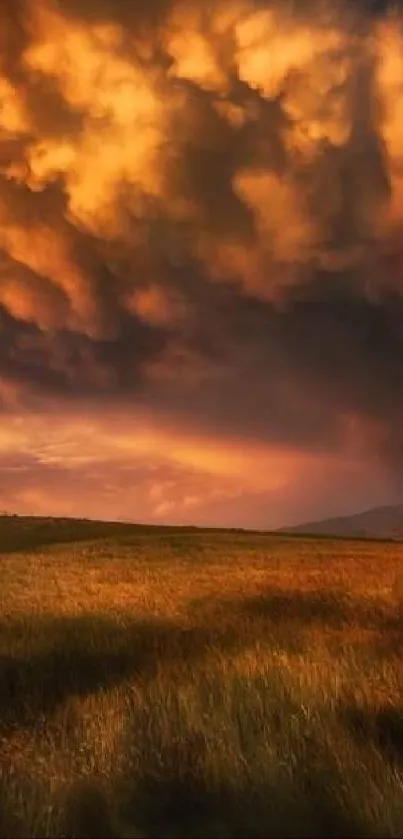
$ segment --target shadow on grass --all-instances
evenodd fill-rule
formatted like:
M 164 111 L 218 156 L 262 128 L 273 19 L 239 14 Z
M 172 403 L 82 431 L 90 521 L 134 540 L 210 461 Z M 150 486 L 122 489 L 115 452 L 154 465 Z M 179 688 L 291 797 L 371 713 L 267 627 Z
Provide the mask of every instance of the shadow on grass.
M 11 636 L 26 638 L 27 651 L 23 653 L 0 653 L 0 725 L 34 725 L 39 715 L 50 714 L 71 695 L 83 696 L 118 684 L 127 678 L 139 678 L 154 675 L 158 663 L 168 666 L 174 662 L 199 660 L 208 650 L 214 639 L 211 632 L 204 628 L 188 628 L 166 621 L 155 620 L 132 622 L 126 625 L 101 617 L 92 616 L 71 618 L 38 619 L 29 623 L 8 623 L 5 631 Z
M 36 618 L 4 621 L 0 628 L 1 651 L 0 656 L 0 727 L 35 725 L 39 716 L 50 714 L 69 697 L 75 695 L 84 696 L 102 689 L 108 689 L 127 679 L 152 678 L 158 666 L 169 667 L 178 663 L 196 664 L 212 650 L 232 654 L 254 642 L 263 640 L 267 645 L 286 650 L 300 650 L 294 633 L 289 634 L 283 625 L 278 629 L 271 625 L 264 626 L 260 620 L 239 622 L 238 609 L 214 620 L 188 626 L 171 621 L 155 619 L 124 622 L 100 615 Z
M 197 726 L 197 703 L 186 711 L 169 696 L 150 693 L 150 701 L 135 712 L 132 727 L 127 733 L 128 767 L 119 789 L 113 779 L 108 789 L 91 782 L 74 787 L 64 805 L 64 827 L 58 835 L 73 837 L 181 837 L 233 837 L 312 836 L 343 837 L 368 835 L 365 826 L 337 800 L 337 787 L 343 780 L 332 774 L 332 755 L 326 751 L 326 735 L 313 733 L 299 707 L 277 687 L 272 677 L 262 676 L 221 686 L 208 681 L 197 689 L 207 691 L 202 703 L 221 736 L 214 747 L 224 754 L 227 725 L 235 730 L 231 748 L 243 753 L 225 772 L 218 763 L 216 773 L 205 772 L 214 756 L 203 732 L 186 729 L 186 725 Z M 49 714 L 72 695 L 84 695 L 116 685 L 128 678 L 152 678 L 158 670 L 179 663 L 199 664 L 212 649 L 229 654 L 258 639 L 285 647 L 298 628 L 313 622 L 338 626 L 353 623 L 397 630 L 398 617 L 370 608 L 365 602 L 348 600 L 334 592 L 289 592 L 273 589 L 260 596 L 217 604 L 217 612 L 206 610 L 203 624 L 188 627 L 169 621 L 120 622 L 98 616 L 8 622 L 1 627 L 3 638 L 23 653 L 3 653 L 0 662 L 0 717 L 5 725 L 36 725 L 41 714 Z M 390 762 L 401 762 L 403 754 L 403 726 L 401 709 L 388 708 L 371 711 L 349 708 L 340 711 L 343 723 L 358 740 L 374 743 Z M 254 761 L 264 732 L 269 733 L 282 759 L 275 767 Z M 25 835 L 7 819 L 2 828 L 0 803 L 0 835 Z M 131 744 L 142 758 L 130 764 Z M 236 773 L 246 762 L 249 772 Z M 275 759 L 268 747 L 267 761 Z
M 188 626 L 166 620 L 120 621 L 98 615 L 63 618 L 36 618 L 29 621 L 9 621 L 0 626 L 0 634 L 3 650 L 0 654 L 0 724 L 28 725 L 40 715 L 51 713 L 71 695 L 84 695 L 116 685 L 128 678 L 152 677 L 158 665 L 167 668 L 176 663 L 195 664 L 211 651 L 233 654 L 252 644 L 263 643 L 266 647 L 294 654 L 302 654 L 306 642 L 298 630 L 315 623 L 329 627 L 359 626 L 377 629 L 380 637 L 379 645 L 402 643 L 402 623 L 400 614 L 390 615 L 361 601 L 352 601 L 332 592 L 307 593 L 272 589 L 260 596 L 216 603 L 206 600 L 199 611 L 191 607 L 193 624 Z M 373 651 L 377 655 L 377 641 Z
M 377 749 L 383 753 L 390 763 L 403 766 L 403 707 L 385 706 L 378 708 L 363 708 L 353 705 L 341 709 L 341 717 L 349 732 L 361 743 L 371 742 Z
M 330 590 L 305 591 L 272 587 L 259 594 L 232 599 L 202 598 L 193 600 L 190 607 L 193 615 L 208 621 L 210 626 L 237 626 L 239 645 L 259 641 L 280 651 L 298 655 L 304 654 L 309 642 L 303 632 L 307 628 L 314 627 L 333 630 L 363 630 L 371 632 L 371 638 L 358 636 L 355 642 L 348 641 L 348 634 L 341 633 L 338 643 L 351 643 L 370 659 L 378 660 L 395 658 L 403 653 L 403 605 L 391 609 L 380 601 L 376 602 L 369 599 L 347 596 L 344 591 Z
M 249 598 L 243 599 L 234 604 L 235 608 L 246 614 L 257 617 L 263 617 L 276 623 L 322 624 L 326 626 L 342 627 L 350 624 L 364 628 L 383 630 L 403 633 L 403 616 L 400 609 L 391 614 L 381 606 L 362 599 L 347 597 L 344 592 L 324 590 L 305 592 L 298 590 L 288 590 L 271 588 L 263 594 Z
M 6 795 L 2 789 L 0 783 L 0 839 L 19 839 L 23 837 L 24 833 L 22 826 L 19 819 L 14 817 L 9 808 Z
M 101 522 L 86 520 L 73 520 L 66 518 L 51 518 L 8 516 L 0 516 L 0 554 L 12 553 L 22 551 L 26 552 L 47 546 L 112 538 L 117 541 L 120 537 L 134 536 L 143 530 L 142 526 L 123 523 Z
M 273 645 L 288 652 L 301 654 L 306 648 L 303 631 L 306 627 L 315 626 L 339 630 L 351 628 L 369 630 L 376 633 L 377 637 L 369 642 L 369 652 L 379 658 L 393 656 L 403 649 L 403 610 L 401 606 L 391 610 L 379 602 L 346 596 L 343 591 L 322 590 L 305 592 L 298 590 L 285 590 L 281 588 L 272 587 L 263 593 L 229 600 L 211 599 L 197 599 L 192 601 L 191 608 L 194 615 L 208 617 L 209 625 L 213 626 L 215 621 L 219 625 L 238 625 L 239 637 L 259 638 L 263 641 L 271 638 Z
M 153 734 L 140 763 L 130 766 L 130 744 L 143 746 L 153 724 L 164 716 L 162 707 L 150 707 L 143 722 L 135 716 L 127 738 L 128 760 L 124 774 L 110 779 L 88 779 L 74 783 L 54 805 L 56 810 L 50 830 L 46 795 L 41 802 L 32 780 L 32 795 L 28 785 L 24 787 L 24 812 L 10 815 L 6 797 L 2 803 L 0 790 L 0 839 L 28 836 L 57 836 L 73 839 L 118 839 L 124 837 L 135 839 L 201 838 L 218 839 L 263 839 L 267 837 L 325 837 L 329 839 L 381 835 L 355 812 L 354 802 L 342 803 L 339 797 L 344 778 L 332 771 L 332 760 L 320 740 L 321 730 L 309 738 L 303 728 L 293 734 L 291 754 L 283 746 L 280 760 L 268 749 L 264 763 L 256 765 L 248 758 L 248 771 L 240 774 L 239 767 L 247 756 L 213 773 L 205 770 L 216 755 L 210 753 L 211 745 L 201 733 L 182 729 L 176 730 L 175 721 L 170 731 L 165 731 L 163 744 Z M 279 734 L 287 740 L 285 729 L 289 724 L 287 712 L 292 706 L 284 708 L 283 731 Z M 252 741 L 263 735 L 256 732 L 251 734 Z
M 291 805 L 294 797 L 292 788 L 257 784 L 242 790 L 231 784 L 231 779 L 219 779 L 214 787 L 192 773 L 187 771 L 168 774 L 164 777 L 143 776 L 136 786 L 123 811 L 122 823 L 136 826 L 140 835 L 152 838 L 174 836 L 183 839 L 195 839 L 203 837 L 239 837 L 243 839 L 248 837 L 301 836 L 320 836 L 324 832 L 320 820 L 310 819 L 305 812 L 303 821 L 299 820 L 295 809 Z
M 78 784 L 69 792 L 64 809 L 64 834 L 75 839 L 131 837 L 194 839 L 205 837 L 212 839 L 283 837 L 359 837 L 365 835 L 365 828 L 353 813 L 349 815 L 332 794 L 325 766 L 321 773 L 309 770 L 310 766 L 303 767 L 291 777 L 280 765 L 266 775 L 264 771 L 242 780 L 222 774 L 211 780 L 198 770 L 198 758 L 204 758 L 206 747 L 201 739 L 193 735 L 180 742 L 173 740 L 167 744 L 153 767 L 148 765 L 139 777 L 128 778 L 114 788 L 105 789 L 95 782 Z
M 304 649 L 302 630 L 306 627 L 316 626 L 336 630 L 368 630 L 374 634 L 370 640 L 357 640 L 353 646 L 371 660 L 394 659 L 403 653 L 403 609 L 401 605 L 392 610 L 380 603 L 374 603 L 369 599 L 348 597 L 344 592 L 331 591 L 303 592 L 296 590 L 288 591 L 271 589 L 264 594 L 238 601 L 231 606 L 234 610 L 255 619 L 260 619 L 266 627 L 266 634 L 272 626 L 274 635 L 280 640 L 285 637 L 286 627 L 290 638 L 295 638 L 294 651 Z M 300 632 L 298 650 L 298 628 Z M 293 650 L 292 643 L 288 649 Z
M 67 796 L 62 808 L 62 825 L 63 829 L 62 834 L 70 839 L 91 839 L 117 839 L 119 833 L 109 799 L 108 791 L 99 783 L 89 780 L 85 780 L 73 786 Z M 133 839 L 135 839 L 136 834 L 132 833 Z
M 184 545 L 195 542 L 196 545 L 209 534 L 215 538 L 228 539 L 233 545 L 234 539 L 250 539 L 254 534 L 257 539 L 260 535 L 246 532 L 212 530 L 187 526 L 152 525 L 123 522 L 112 522 L 78 519 L 43 517 L 29 517 L 13 515 L 0 515 L 0 554 L 30 551 L 53 545 L 70 544 L 109 539 L 113 540 L 113 547 L 136 545 L 138 538 L 162 539 L 171 547 L 182 551 Z
M 152 678 L 158 666 L 168 669 L 173 665 L 186 663 L 194 665 L 212 651 L 231 654 L 243 649 L 246 645 L 263 641 L 269 647 L 300 653 L 298 638 L 284 626 L 265 625 L 258 619 L 239 623 L 239 609 L 235 609 L 214 620 L 188 626 L 166 620 L 155 619 L 123 622 L 100 615 L 68 617 L 31 618 L 27 620 L 10 620 L 0 625 L 0 636 L 2 648 L 0 655 L 0 727 L 35 725 L 39 716 L 50 714 L 71 695 L 84 696 L 102 689 L 108 689 L 127 679 Z

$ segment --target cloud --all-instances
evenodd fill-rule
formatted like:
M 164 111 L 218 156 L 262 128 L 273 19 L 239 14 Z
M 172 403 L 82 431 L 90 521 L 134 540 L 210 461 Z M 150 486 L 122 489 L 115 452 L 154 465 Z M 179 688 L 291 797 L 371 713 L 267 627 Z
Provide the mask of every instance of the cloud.
M 135 417 L 146 412 L 156 427 L 199 439 L 212 477 L 241 445 L 253 462 L 255 446 L 280 452 L 287 475 L 286 450 L 309 460 L 314 471 L 317 456 L 347 458 L 364 449 L 382 459 L 397 482 L 403 455 L 401 380 L 402 372 L 402 122 L 399 103 L 403 80 L 401 11 L 382 5 L 318 0 L 300 5 L 256 0 L 212 0 L 208 3 L 162 0 L 129 3 L 124 0 L 5 0 L 6 38 L 0 36 L 0 404 L 5 423 L 20 410 L 36 416 L 70 409 L 75 416 L 113 411 Z M 184 482 L 189 516 L 202 492 Z M 172 497 L 155 500 L 161 515 L 177 513 Z M 261 482 L 249 492 L 264 492 Z M 164 444 L 175 449 L 172 435 Z
M 3 480 L 0 486 L 0 508 L 10 512 L 18 511 L 26 514 L 83 516 L 151 522 L 254 527 L 262 528 L 277 527 L 299 516 L 309 519 L 314 513 L 347 509 L 350 502 L 362 507 L 375 498 L 379 502 L 387 502 L 393 495 L 393 486 L 386 480 L 380 463 L 353 452 L 344 460 L 322 453 L 313 458 L 296 450 L 258 445 L 246 448 L 233 439 L 224 443 L 186 433 L 183 429 L 162 427 L 147 415 L 138 418 L 109 409 L 104 416 L 86 409 L 86 419 L 77 417 L 71 407 L 63 414 L 49 411 L 42 415 L 15 414 L 0 432 L 0 464 Z M 340 496 L 347 481 L 349 486 L 349 502 L 340 503 Z M 370 484 L 375 478 L 377 485 L 374 493 Z

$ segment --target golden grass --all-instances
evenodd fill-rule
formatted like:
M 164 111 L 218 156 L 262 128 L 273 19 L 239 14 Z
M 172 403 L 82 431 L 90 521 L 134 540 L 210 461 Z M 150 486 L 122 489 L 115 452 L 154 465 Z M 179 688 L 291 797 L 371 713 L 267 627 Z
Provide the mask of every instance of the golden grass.
M 213 836 L 398 836 L 403 834 L 403 547 L 397 544 L 204 531 L 123 531 L 91 541 L 55 544 L 1 554 L 2 584 L 0 607 L 0 836 Z

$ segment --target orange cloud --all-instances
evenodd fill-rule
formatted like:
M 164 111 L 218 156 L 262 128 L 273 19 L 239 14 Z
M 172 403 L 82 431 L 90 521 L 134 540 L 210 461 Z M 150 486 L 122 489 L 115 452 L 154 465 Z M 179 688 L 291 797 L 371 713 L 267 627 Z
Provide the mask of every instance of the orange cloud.
M 171 461 L 147 502 L 159 517 L 190 514 L 214 503 L 214 490 L 230 501 L 242 495 L 285 494 L 309 473 L 333 468 L 337 441 L 343 438 L 348 469 L 360 434 L 366 449 L 386 450 L 385 429 L 393 425 L 393 451 L 401 449 L 399 305 L 389 305 L 386 292 L 402 292 L 402 94 L 401 15 L 348 14 L 348 4 L 310 1 L 297 9 L 274 0 L 263 5 L 251 0 L 140 2 L 25 0 L 23 17 L 12 3 L 7 4 L 7 38 L 0 37 L 0 408 L 10 413 L 41 411 L 46 394 L 62 405 L 67 394 L 75 401 L 70 431 L 62 423 L 47 445 L 32 419 L 18 445 L 46 469 L 63 470 L 68 460 L 79 473 L 110 461 L 121 471 L 126 462 Z M 91 426 L 86 396 L 104 413 L 109 405 L 124 405 L 134 422 L 121 423 L 114 434 L 99 421 Z M 31 485 L 25 503 L 45 503 Z M 178 470 L 187 473 L 181 491 Z M 86 403 L 87 420 L 77 421 Z M 17 454 L 12 438 L 6 445 Z
M 114 233 L 115 216 L 110 207 L 116 203 L 119 184 L 123 182 L 137 185 L 146 192 L 158 195 L 161 189 L 160 158 L 159 150 L 163 142 L 165 116 L 163 104 L 157 90 L 157 76 L 150 70 L 147 74 L 134 58 L 124 57 L 120 50 L 124 32 L 117 26 L 73 24 L 56 11 L 52 3 L 41 3 L 33 8 L 32 43 L 24 55 L 24 63 L 28 71 L 52 78 L 70 109 L 83 115 L 84 127 L 78 136 L 69 141 L 41 138 L 31 148 L 29 158 L 31 187 L 43 187 L 57 177 L 63 176 L 69 200 L 69 213 L 75 221 L 106 235 L 109 226 Z
M 324 163 L 328 148 L 339 149 L 347 156 L 354 127 L 354 81 L 363 61 L 377 63 L 376 86 L 372 94 L 381 100 L 383 111 L 378 126 L 390 156 L 393 189 L 387 219 L 399 219 L 401 189 L 398 162 L 402 149 L 398 97 L 402 80 L 398 18 L 371 27 L 370 36 L 357 34 L 347 16 L 323 3 L 302 18 L 275 3 L 259 11 L 251 0 L 214 0 L 208 17 L 198 3 L 173 2 L 160 31 L 127 29 L 116 19 L 108 21 L 65 16 L 55 0 L 40 0 L 28 4 L 27 43 L 20 60 L 27 87 L 0 76 L 0 125 L 8 140 L 20 138 L 22 145 L 2 167 L 7 176 L 38 195 L 58 184 L 66 198 L 65 217 L 80 233 L 98 238 L 101 253 L 107 242 L 116 241 L 129 250 L 134 265 L 150 249 L 152 259 L 157 222 L 172 230 L 170 240 L 186 240 L 186 258 L 199 260 L 208 274 L 219 279 L 231 272 L 249 294 L 276 298 L 279 288 L 297 283 L 308 258 L 341 271 L 344 265 L 361 262 L 360 233 L 347 249 L 340 244 L 333 255 L 329 250 L 328 233 L 314 194 L 326 181 L 327 201 L 337 207 L 338 173 Z M 68 296 L 72 314 L 85 324 L 95 319 L 88 277 L 60 233 L 39 222 L 28 232 L 16 218 L 2 237 L 3 246 L 14 259 L 57 283 Z M 47 84 L 70 115 L 74 129 L 39 132 L 33 118 L 32 98 Z M 201 183 L 196 169 L 205 160 L 216 166 L 225 153 L 235 155 L 225 183 L 221 181 L 222 218 L 214 211 L 214 171 Z M 254 217 L 255 231 L 235 229 L 223 235 L 222 216 L 241 218 Z M 385 215 L 373 205 L 367 208 L 374 230 L 384 231 Z M 272 104 L 272 142 L 267 144 L 264 102 Z M 239 157 L 231 151 L 231 133 L 239 147 Z M 275 144 L 282 159 L 280 166 L 273 152 Z M 32 318 L 34 310 L 32 302 L 24 308 Z M 27 246 L 26 237 L 34 237 L 34 248 Z
M 165 325 L 174 324 L 181 320 L 186 318 L 186 307 L 179 297 L 171 294 L 166 290 L 156 285 L 151 285 L 133 290 L 126 299 L 126 305 L 129 311 L 137 314 L 146 321 L 159 325 Z
M 385 208 L 383 219 L 383 233 L 387 235 L 393 228 L 402 224 L 403 218 L 402 206 L 403 190 L 402 166 L 403 156 L 403 108 L 402 104 L 403 82 L 403 59 L 401 46 L 403 30 L 402 21 L 397 18 L 390 17 L 387 21 L 378 24 L 373 34 L 373 50 L 376 62 L 376 80 L 379 99 L 379 117 L 380 127 L 388 158 L 391 193 L 389 202 Z
M 94 415 L 93 419 L 80 419 L 70 413 L 67 417 L 54 416 L 51 426 L 46 416 L 16 415 L 5 424 L 0 424 L 0 462 L 9 475 L 10 486 L 0 488 L 0 505 L 9 510 L 14 500 L 20 510 L 37 514 L 80 515 L 84 509 L 89 515 L 161 522 L 189 522 L 202 521 L 220 524 L 220 512 L 231 525 L 270 527 L 282 524 L 291 500 L 311 481 L 311 504 L 318 503 L 326 473 L 338 485 L 347 475 L 355 486 L 366 475 L 380 468 L 376 463 L 369 463 L 352 442 L 358 426 L 352 420 L 347 423 L 350 453 L 347 461 L 335 456 L 302 454 L 297 451 L 243 443 L 234 439 L 224 443 L 213 438 L 189 436 L 183 428 L 165 428 L 146 416 L 134 422 L 132 417 L 110 411 L 105 419 Z M 72 483 L 83 483 L 80 491 L 72 492 Z M 52 498 L 48 483 L 54 487 Z

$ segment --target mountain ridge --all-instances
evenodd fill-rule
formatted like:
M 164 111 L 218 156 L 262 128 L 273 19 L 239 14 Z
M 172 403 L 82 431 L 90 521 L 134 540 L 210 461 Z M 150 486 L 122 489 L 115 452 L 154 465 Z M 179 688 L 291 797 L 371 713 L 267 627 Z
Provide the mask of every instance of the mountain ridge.
M 403 504 L 374 507 L 355 514 L 328 518 L 280 528 L 278 532 L 287 533 L 354 537 L 403 539 Z

